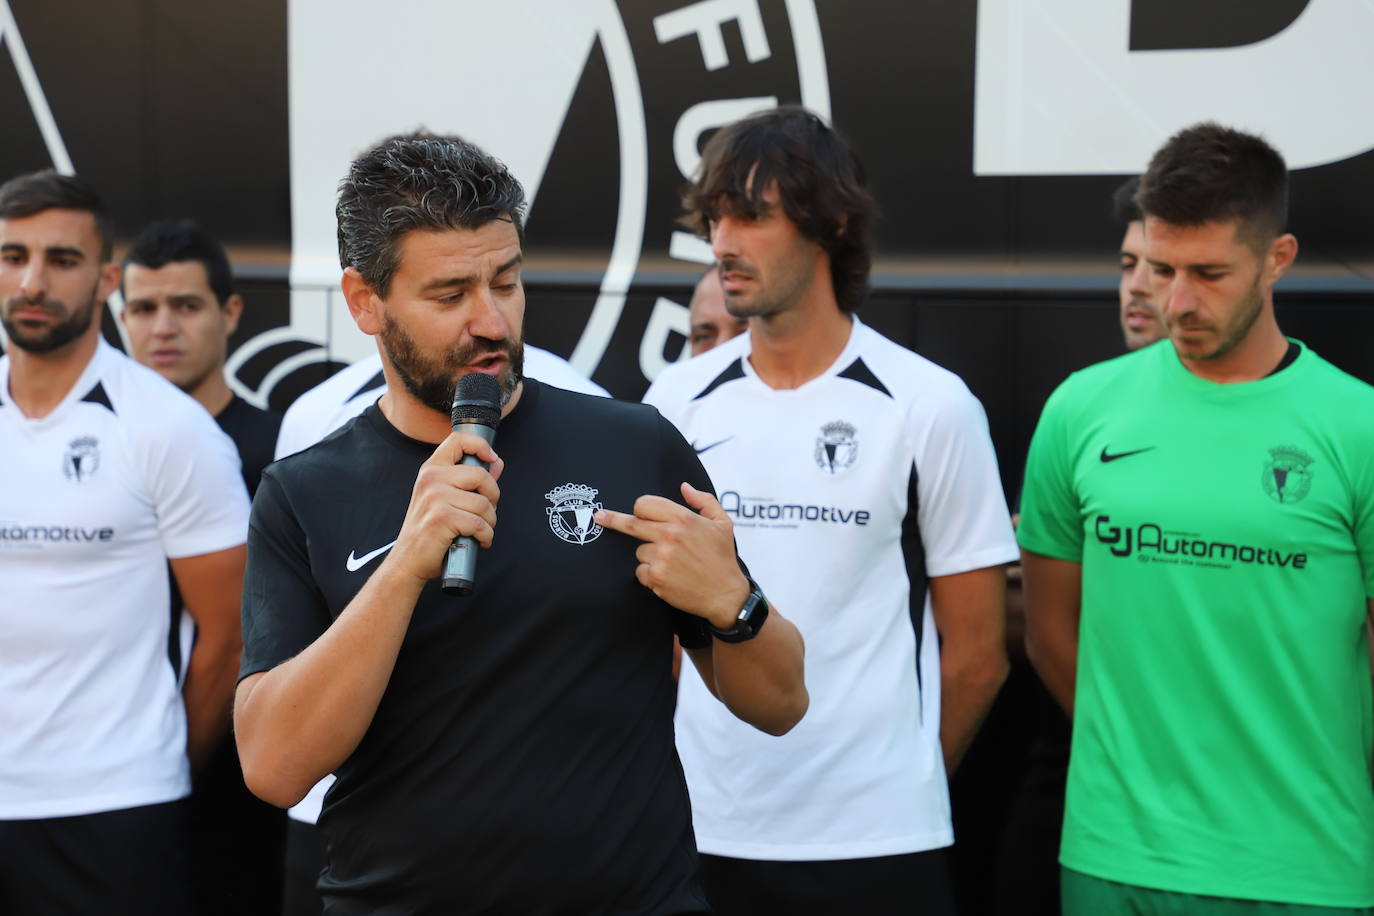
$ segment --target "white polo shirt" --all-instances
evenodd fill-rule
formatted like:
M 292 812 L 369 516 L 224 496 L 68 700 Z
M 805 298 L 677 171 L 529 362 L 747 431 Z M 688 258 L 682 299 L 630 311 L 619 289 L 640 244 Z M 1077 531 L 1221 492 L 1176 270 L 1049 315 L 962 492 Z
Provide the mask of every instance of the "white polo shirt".
M 225 550 L 245 542 L 249 506 L 233 444 L 201 406 L 164 379 L 101 341 L 89 365 L 58 408 L 41 419 L 27 419 L 10 399 L 10 358 L 0 358 L 0 657 L 0 820 L 87 814 L 175 800 L 190 792 L 184 706 L 168 653 L 170 596 L 166 560 Z
M 949 845 L 953 840 L 941 746 L 939 645 L 928 596 L 928 579 L 1003 564 L 1016 559 L 1017 551 L 983 409 L 958 377 L 855 321 L 846 349 L 825 373 L 794 390 L 775 390 L 760 380 L 749 362 L 750 334 L 742 335 L 705 354 L 666 369 L 645 395 L 694 445 L 733 521 L 740 555 L 763 590 L 799 629 L 806 642 L 805 674 L 811 705 L 803 720 L 783 738 L 769 736 L 736 719 L 706 688 L 692 665 L 683 665 L 676 723 L 679 751 L 691 793 L 698 847 L 708 854 L 763 860 L 828 860 L 902 854 Z

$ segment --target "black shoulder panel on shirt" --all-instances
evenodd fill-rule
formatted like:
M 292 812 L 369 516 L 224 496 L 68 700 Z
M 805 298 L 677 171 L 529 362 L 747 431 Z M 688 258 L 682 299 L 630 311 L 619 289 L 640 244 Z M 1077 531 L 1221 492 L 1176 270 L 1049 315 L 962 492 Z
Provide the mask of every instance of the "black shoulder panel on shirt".
M 722 385 L 734 380 L 744 378 L 744 372 L 742 358 L 732 363 L 703 390 L 691 399 L 694 400 L 701 399 Z
M 863 361 L 862 358 L 857 358 L 849 367 L 839 374 L 839 377 L 855 381 L 870 387 L 889 397 L 893 397 L 891 393 L 872 372 Z
M 369 391 L 382 388 L 385 384 L 385 379 L 384 372 L 379 370 L 374 376 L 356 390 L 347 400 L 350 401 L 364 394 Z
M 97 383 L 81 400 L 84 402 L 88 402 L 102 405 L 117 415 L 105 390 L 102 383 Z

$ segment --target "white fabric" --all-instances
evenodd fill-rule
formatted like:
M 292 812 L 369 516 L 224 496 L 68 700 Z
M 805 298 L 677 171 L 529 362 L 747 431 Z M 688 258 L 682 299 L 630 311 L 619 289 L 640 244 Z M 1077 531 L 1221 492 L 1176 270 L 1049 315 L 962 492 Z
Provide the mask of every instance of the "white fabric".
M 166 560 L 220 551 L 245 543 L 249 506 L 234 446 L 200 405 L 166 381 L 103 343 L 58 409 L 40 419 L 26 419 L 10 398 L 10 358 L 0 359 L 0 563 L 0 819 L 52 817 L 92 813 L 174 800 L 190 792 L 184 707 L 168 654 L 170 597 Z M 85 399 L 99 385 L 114 409 Z
M 355 394 L 371 379 L 382 371 L 381 356 L 374 354 L 350 365 L 300 396 L 285 412 L 274 457 L 280 459 L 309 447 L 343 425 L 377 400 L 384 391 L 381 387 Z M 545 350 L 526 344 L 524 350 L 524 374 L 544 383 L 567 390 L 608 397 L 606 390 L 583 376 L 565 360 Z
M 381 356 L 375 354 L 350 365 L 300 396 L 286 411 L 279 434 L 275 456 L 278 460 L 311 446 L 356 416 L 381 397 L 384 387 L 372 388 L 360 394 L 356 393 L 382 370 Z M 567 390 L 608 397 L 606 390 L 583 376 L 563 358 L 525 343 L 524 352 L 524 374 L 550 385 Z M 335 779 L 331 774 L 315 785 L 303 800 L 288 810 L 291 819 L 312 824 L 317 822 L 328 789 Z
M 810 708 L 801 723 L 780 739 L 742 723 L 709 694 L 692 665 L 683 665 L 677 719 L 678 747 L 692 796 L 695 832 L 702 853 L 762 860 L 828 860 L 911 853 L 952 843 L 948 794 L 939 739 L 940 703 L 938 640 L 928 600 L 912 615 L 907 560 L 901 541 L 913 468 L 919 501 L 914 510 L 928 575 L 939 576 L 999 565 L 1016 559 L 1017 551 L 982 407 L 958 377 L 856 322 L 844 351 L 826 373 L 794 390 L 773 390 L 749 366 L 749 333 L 662 373 L 645 396 L 694 444 L 734 522 L 738 550 L 764 591 L 804 635 Z M 735 363 L 744 374 L 697 397 Z M 841 374 L 863 376 L 864 366 L 889 393 Z M 915 615 L 922 630 L 918 660 Z

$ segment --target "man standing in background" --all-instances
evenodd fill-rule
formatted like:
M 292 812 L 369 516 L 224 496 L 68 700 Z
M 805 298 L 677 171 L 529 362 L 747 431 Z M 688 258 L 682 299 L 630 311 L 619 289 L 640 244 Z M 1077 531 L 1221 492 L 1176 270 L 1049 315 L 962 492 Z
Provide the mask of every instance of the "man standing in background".
M 234 290 L 230 263 L 222 246 L 191 219 L 157 222 L 143 232 L 124 259 L 122 316 L 134 358 L 155 371 L 197 400 L 236 444 L 250 497 L 256 490 L 264 467 L 271 462 L 280 420 L 276 414 L 253 407 L 231 391 L 224 373 L 228 339 L 237 327 L 245 303 Z M 196 775 L 190 805 L 196 914 L 274 914 L 280 905 L 285 837 L 284 812 L 254 797 L 245 786 L 232 737 L 227 734 L 204 769 Z M 193 644 L 196 633 L 184 613 L 180 615 L 183 651 Z
M 1031 692 L 1036 721 L 1027 769 L 1003 835 L 997 884 L 997 912 L 1002 916 L 1060 916 L 1061 906 L 1057 862 L 1063 822 L 1065 784 L 1070 752 L 1071 724 L 1066 714 L 1024 662 L 1025 623 L 1021 568 L 1018 564 L 1008 569 L 1008 621 L 1013 653 L 1020 652 L 1020 668 L 1015 663 L 1007 692 L 1022 681 Z M 1144 256 L 1144 224 L 1135 198 L 1140 178 L 1132 176 L 1115 190 L 1111 199 L 1111 214 L 1124 230 L 1119 253 L 1120 278 L 1118 284 L 1119 319 L 1126 351 L 1134 351 L 1168 337 L 1149 280 L 1149 268 Z
M 1374 902 L 1374 790 L 1370 783 L 1372 715 L 1366 622 L 1374 607 L 1374 391 L 1281 333 L 1274 314 L 1273 288 L 1296 258 L 1297 240 L 1287 231 L 1288 173 L 1281 155 L 1258 137 L 1207 122 L 1177 133 L 1154 155 L 1136 197 L 1145 219 L 1145 257 L 1169 341 L 1074 373 L 1046 403 L 1030 449 L 1020 522 L 1030 655 L 1046 684 L 1075 720 L 1061 860 L 1065 914 L 1367 913 Z
M 806 719 L 780 740 L 718 715 L 709 689 L 688 665 L 683 668 L 677 717 L 678 748 L 689 783 L 704 886 L 717 914 L 952 913 L 954 906 L 943 848 L 953 843 L 946 775 L 961 759 L 1007 672 L 1003 636 L 1003 565 L 1015 558 L 1015 545 L 983 409 L 958 377 L 866 328 L 854 315 L 867 289 L 872 202 L 854 152 L 823 120 L 803 109 L 785 108 L 752 116 L 718 131 L 706 145 L 699 175 L 686 194 L 687 225 L 711 242 L 730 315 L 748 319 L 750 332 L 660 374 L 645 397 L 679 427 L 706 465 L 734 524 L 741 557 L 792 614 L 807 641 L 806 675 L 815 698 Z
M 698 280 L 689 304 L 689 343 L 691 355 L 697 356 L 743 333 L 748 327 L 747 319 L 735 317 L 726 310 L 720 276 L 716 266 L 712 265 Z
M 228 340 L 236 330 L 244 308 L 242 297 L 234 291 L 230 263 L 222 246 L 191 219 L 157 222 L 146 229 L 125 257 L 123 287 L 125 306 L 121 317 L 127 329 L 134 359 L 153 369 L 201 403 L 236 444 L 243 464 L 243 473 L 250 495 L 256 491 L 262 470 L 273 458 L 281 417 L 251 405 L 233 393 L 224 374 Z
M 0 363 L 0 633 L 0 910 L 11 916 L 59 912 L 121 914 L 192 913 L 185 804 L 192 768 L 201 768 L 224 736 L 240 646 L 238 606 L 243 576 L 248 506 L 232 445 L 193 400 L 106 344 L 99 333 L 103 303 L 119 286 L 120 266 L 111 260 L 113 228 L 102 198 L 82 179 L 46 171 L 19 176 L 0 187 L 0 312 L 11 347 Z M 169 658 L 168 561 L 186 607 L 201 630 L 181 690 Z

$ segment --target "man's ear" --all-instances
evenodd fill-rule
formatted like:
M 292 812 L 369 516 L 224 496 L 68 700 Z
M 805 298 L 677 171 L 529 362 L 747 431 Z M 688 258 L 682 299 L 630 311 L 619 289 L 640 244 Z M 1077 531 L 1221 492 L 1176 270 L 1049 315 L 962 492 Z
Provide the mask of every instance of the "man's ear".
M 1285 233 L 1274 240 L 1269 246 L 1265 260 L 1265 269 L 1269 283 L 1272 284 L 1282 277 L 1294 262 L 1298 252 L 1298 243 L 1294 235 L 1290 233 Z
M 341 287 L 350 312 L 360 330 L 365 334 L 374 335 L 380 333 L 382 322 L 380 310 L 381 300 L 367 282 L 355 268 L 349 267 L 344 270 Z
M 122 267 L 118 262 L 110 261 L 101 265 L 97 291 L 97 301 L 103 304 L 120 288 L 122 273 Z
M 235 333 L 242 315 L 244 304 L 241 295 L 234 293 L 224 303 L 222 307 L 224 316 L 226 338 L 231 336 Z

